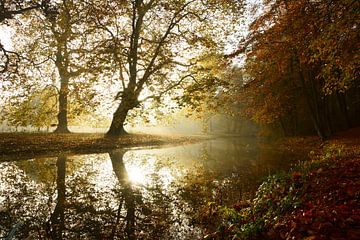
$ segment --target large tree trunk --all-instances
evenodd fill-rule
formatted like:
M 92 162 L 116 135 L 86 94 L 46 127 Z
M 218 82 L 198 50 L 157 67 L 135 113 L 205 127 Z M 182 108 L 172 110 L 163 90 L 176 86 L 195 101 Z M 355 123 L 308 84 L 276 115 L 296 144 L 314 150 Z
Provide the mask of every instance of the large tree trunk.
M 113 115 L 113 117 L 111 125 L 107 133 L 106 134 L 107 137 L 116 137 L 118 136 L 127 134 L 126 130 L 124 128 L 124 123 L 128 113 L 131 108 L 127 107 L 125 103 L 121 102 L 119 106 Z
M 59 111 L 57 116 L 58 120 L 58 124 L 57 127 L 54 132 L 57 133 L 70 133 L 70 132 L 68 128 L 68 117 L 67 119 L 68 111 L 68 102 L 69 82 L 67 78 L 61 78 L 61 84 L 59 96 Z

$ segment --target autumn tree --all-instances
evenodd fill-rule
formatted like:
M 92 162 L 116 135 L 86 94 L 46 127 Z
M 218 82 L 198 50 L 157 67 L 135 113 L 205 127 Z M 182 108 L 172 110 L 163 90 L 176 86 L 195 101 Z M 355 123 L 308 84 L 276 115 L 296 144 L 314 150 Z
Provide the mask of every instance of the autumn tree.
M 224 31 L 224 23 L 229 23 L 234 9 L 241 9 L 241 3 L 237 1 L 222 1 L 220 5 L 214 1 L 199 1 L 195 0 L 185 1 L 161 1 L 153 0 L 147 1 L 136 0 L 122 3 L 115 2 L 94 10 L 98 13 L 94 23 L 108 35 L 108 50 L 111 61 L 106 63 L 113 66 L 109 72 L 119 81 L 119 90 L 114 99 L 120 101 L 113 115 L 113 119 L 107 136 L 117 136 L 125 133 L 124 124 L 129 111 L 137 107 L 143 102 L 150 99 L 160 100 L 162 96 L 171 91 L 181 89 L 183 84 L 194 80 L 187 69 L 196 63 L 192 61 L 199 51 L 203 50 L 207 47 L 222 49 L 221 38 L 226 38 L 226 31 Z
M 245 86 L 243 97 L 248 103 L 249 115 L 260 123 L 280 122 L 290 115 L 298 113 L 297 107 L 303 107 L 307 109 L 315 130 L 321 138 L 327 138 L 334 130 L 334 115 L 337 110 L 336 104 L 340 105 L 345 117 L 347 110 L 346 103 L 338 98 L 339 103 L 336 103 L 334 95 L 346 94 L 350 88 L 356 88 L 359 74 L 359 59 L 356 53 L 359 49 L 358 32 L 359 21 L 355 14 L 359 9 L 359 3 L 355 1 L 311 1 L 307 0 L 295 1 L 263 1 L 266 6 L 264 13 L 251 24 L 251 31 L 247 39 L 241 43 L 239 51 L 248 51 L 246 67 L 251 78 Z
M 8 25 L 10 20 L 14 18 L 19 15 L 21 15 L 35 9 L 44 9 L 48 7 L 50 3 L 50 0 L 35 1 L 33 0 L 0 0 L 0 25 Z M 15 71 L 16 67 L 19 60 L 19 56 L 16 52 L 6 49 L 0 41 L 0 73 L 3 74 L 10 70 Z
M 202 120 L 203 129 L 207 132 L 211 132 L 213 127 L 213 117 L 218 114 L 226 115 L 230 114 L 230 103 L 227 98 L 230 90 L 233 86 L 231 76 L 231 66 L 230 66 L 222 53 L 217 53 L 210 50 L 198 56 L 196 64 L 189 69 L 194 80 L 188 84 L 187 84 L 182 94 L 176 97 L 175 98 L 179 106 L 187 108 L 187 115 Z
M 53 122 L 54 117 L 56 117 L 57 109 L 56 110 L 57 102 L 57 92 L 53 88 L 39 89 L 23 97 L 16 96 L 8 100 L 6 105 L 3 108 L 4 115 L 0 117 L 10 125 L 18 127 L 19 126 L 23 127 L 32 126 L 40 129 L 44 127 L 50 128 L 49 127 Z
M 96 40 L 91 35 L 94 31 L 87 26 L 88 14 L 88 5 L 80 1 L 70 0 L 64 0 L 48 6 L 43 11 L 33 12 L 22 19 L 21 26 L 17 26 L 18 35 L 14 37 L 14 41 L 19 41 L 17 48 L 25 62 L 22 67 L 22 71 L 17 78 L 21 88 L 27 87 L 28 91 L 32 91 L 37 88 L 55 88 L 58 94 L 58 112 L 57 117 L 58 123 L 55 132 L 64 133 L 69 132 L 68 125 L 68 117 L 70 109 L 69 102 L 70 92 L 72 97 L 76 99 L 79 104 L 77 109 L 71 109 L 72 113 L 80 114 L 81 111 L 89 109 L 94 106 L 93 98 L 95 94 L 91 87 L 96 78 L 96 51 L 92 51 L 96 44 Z

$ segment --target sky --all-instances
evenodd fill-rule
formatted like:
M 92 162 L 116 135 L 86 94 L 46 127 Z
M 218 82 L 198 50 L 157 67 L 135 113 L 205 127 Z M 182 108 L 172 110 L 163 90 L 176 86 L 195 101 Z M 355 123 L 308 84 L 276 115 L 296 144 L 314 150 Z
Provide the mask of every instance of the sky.
M 11 33 L 12 31 L 10 27 L 6 26 L 0 26 L 0 40 L 3 45 L 4 45 L 5 49 L 10 50 L 12 49 L 12 43 L 10 37 L 11 37 Z

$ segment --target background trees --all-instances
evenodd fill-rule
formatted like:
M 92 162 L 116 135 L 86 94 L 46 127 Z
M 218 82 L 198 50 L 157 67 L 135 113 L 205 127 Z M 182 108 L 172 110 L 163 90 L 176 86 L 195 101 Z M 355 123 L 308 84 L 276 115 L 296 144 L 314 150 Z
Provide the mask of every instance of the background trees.
M 359 61 L 359 22 L 358 18 L 359 4 L 355 1 L 312 1 L 308 0 L 292 1 L 264 1 L 263 13 L 251 24 L 249 35 L 240 43 L 239 48 L 232 56 L 245 51 L 247 59 L 243 70 L 239 61 L 236 68 L 224 55 L 225 49 L 229 47 L 229 36 L 239 35 L 238 31 L 244 8 L 244 1 L 181 0 L 175 1 L 150 0 L 118 1 L 80 1 L 76 0 L 46 1 L 3 1 L 0 9 L 2 23 L 10 24 L 16 33 L 13 39 L 16 44 L 13 50 L 5 50 L 2 44 L 1 87 L 8 93 L 3 95 L 14 103 L 16 98 L 19 107 L 5 110 L 18 125 L 30 124 L 37 126 L 34 113 L 48 110 L 34 111 L 39 105 L 29 104 L 35 107 L 26 107 L 34 98 L 57 95 L 57 132 L 68 132 L 68 115 L 71 119 L 99 109 L 104 115 L 112 113 L 112 121 L 107 136 L 116 136 L 126 133 L 124 126 L 129 115 L 142 116 L 145 110 L 151 106 L 159 111 L 159 105 L 189 106 L 207 120 L 215 109 L 230 115 L 250 118 L 260 124 L 283 130 L 284 135 L 290 135 L 317 132 L 320 137 L 325 138 L 337 131 L 356 125 L 360 122 Z M 8 21 L 15 16 L 15 21 Z
M 359 93 L 359 59 L 358 55 L 359 47 L 359 21 L 356 15 L 359 10 L 359 4 L 355 1 L 279 1 L 264 1 L 267 7 L 263 14 L 252 23 L 251 32 L 247 40 L 243 42 L 241 48 L 248 50 L 246 68 L 250 78 L 244 89 L 245 94 L 239 96 L 247 103 L 248 109 L 246 113 L 256 121 L 264 124 L 279 123 L 287 134 L 293 134 L 298 131 L 305 131 L 304 127 L 300 129 L 296 126 L 306 126 L 309 119 L 320 137 L 325 138 L 329 136 L 335 131 L 351 126 L 350 118 L 359 123 L 357 115 L 360 103 L 355 103 Z M 357 104 L 347 105 L 349 101 Z M 305 113 L 301 109 L 308 109 Z
M 24 99 L 21 95 L 31 94 L 33 92 L 40 92 L 45 89 L 53 89 L 53 93 L 58 96 L 56 101 L 58 125 L 55 131 L 64 133 L 69 132 L 68 127 L 68 117 L 74 118 L 79 115 L 93 110 L 97 103 L 94 99 L 95 92 L 91 85 L 94 83 L 97 69 L 97 56 L 101 55 L 95 51 L 96 45 L 96 41 L 93 37 L 94 30 L 87 25 L 88 21 L 89 10 L 88 5 L 80 1 L 64 0 L 57 2 L 52 2 L 44 7 L 43 11 L 34 11 L 23 16 L 19 21 L 12 25 L 17 34 L 13 37 L 13 41 L 17 43 L 14 50 L 22 60 L 18 73 L 8 78 L 11 93 L 13 98 Z M 41 105 L 34 105 L 33 109 L 46 115 L 47 110 L 41 109 Z M 19 116 L 26 114 L 35 114 L 28 111 L 16 114 Z M 45 92 L 42 96 L 49 96 Z M 52 120 L 52 125 L 56 122 Z
M 6 118 L 4 120 L 8 121 L 12 126 L 21 127 L 33 126 L 39 130 L 44 127 L 48 129 L 54 122 L 54 117 L 56 117 L 57 109 L 57 94 L 51 87 L 46 89 L 40 89 L 39 91 L 35 91 L 20 99 L 18 97 L 12 100 L 5 106 L 3 110 L 6 114 Z
M 56 132 L 68 132 L 68 113 L 73 107 L 68 104 L 70 95 L 76 96 L 78 110 L 95 108 L 94 99 L 104 107 L 114 105 L 112 102 L 115 98 L 115 111 L 108 135 L 117 135 L 125 133 L 123 125 L 130 110 L 140 106 L 144 102 L 155 100 L 160 102 L 166 94 L 173 93 L 175 97 L 181 95 L 184 89 L 195 82 L 194 71 L 197 61 L 203 61 L 197 56 L 205 54 L 210 49 L 215 54 L 219 54 L 223 49 L 228 35 L 233 34 L 232 29 L 242 8 L 242 2 L 227 0 L 220 3 L 213 1 L 162 1 L 158 0 L 144 1 L 91 1 L 64 0 L 60 1 L 47 1 L 45 5 L 39 5 L 43 11 L 34 11 L 21 17 L 12 27 L 16 29 L 16 36 L 12 37 L 16 43 L 16 50 L 23 61 L 17 74 L 5 79 L 11 83 L 7 89 L 11 94 L 37 91 L 50 87 L 58 90 L 58 123 Z

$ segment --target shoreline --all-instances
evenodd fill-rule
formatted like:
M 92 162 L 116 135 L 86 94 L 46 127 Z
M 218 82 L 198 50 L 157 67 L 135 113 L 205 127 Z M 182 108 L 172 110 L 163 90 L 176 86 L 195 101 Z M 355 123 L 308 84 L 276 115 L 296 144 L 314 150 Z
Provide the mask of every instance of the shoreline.
M 23 160 L 38 157 L 52 157 L 61 154 L 73 155 L 78 154 L 104 153 L 114 149 L 126 148 L 147 147 L 151 148 L 156 147 L 171 145 L 190 144 L 209 139 L 209 138 L 197 136 L 188 136 L 176 135 L 172 136 L 162 135 L 138 134 L 131 134 L 119 136 L 118 138 L 107 138 L 101 133 L 73 133 L 67 134 L 45 133 L 0 133 L 0 162 L 8 161 Z
M 286 151 L 305 151 L 309 156 L 309 160 L 299 163 L 287 172 L 279 171 L 265 179 L 257 190 L 255 197 L 246 201 L 241 200 L 232 206 L 221 205 L 217 207 L 222 223 L 216 232 L 211 232 L 204 238 L 214 240 L 225 239 L 281 239 L 330 239 L 345 239 L 354 240 L 360 238 L 360 135 L 360 127 L 336 134 L 333 138 L 323 142 L 319 142 L 316 137 L 303 137 L 285 138 L 274 143 Z

